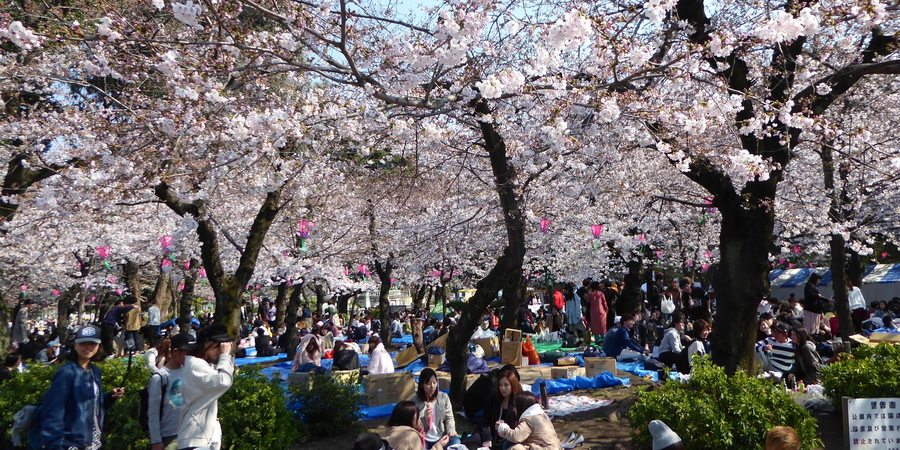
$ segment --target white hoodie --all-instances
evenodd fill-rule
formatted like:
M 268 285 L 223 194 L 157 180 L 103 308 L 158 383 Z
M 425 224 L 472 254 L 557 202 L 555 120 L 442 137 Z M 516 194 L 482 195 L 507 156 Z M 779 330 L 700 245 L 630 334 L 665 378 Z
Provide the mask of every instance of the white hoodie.
M 384 347 L 383 343 L 379 343 L 370 353 L 370 359 L 368 369 L 370 375 L 390 373 L 394 373 L 394 366 L 390 355 Z
M 182 379 L 182 392 L 184 404 L 181 413 L 181 418 L 178 436 L 178 448 L 196 447 L 217 450 L 221 448 L 222 432 L 217 416 L 217 400 L 232 386 L 234 366 L 232 356 L 228 354 L 223 354 L 219 356 L 218 364 L 214 366 L 203 359 L 191 356 L 186 357 Z

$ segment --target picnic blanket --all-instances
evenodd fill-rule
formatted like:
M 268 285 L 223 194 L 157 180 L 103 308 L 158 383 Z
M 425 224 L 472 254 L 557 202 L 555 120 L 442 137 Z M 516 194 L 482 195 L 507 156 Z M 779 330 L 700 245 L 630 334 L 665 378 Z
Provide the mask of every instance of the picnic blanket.
M 549 397 L 548 402 L 549 409 L 546 412 L 549 417 L 559 417 L 574 413 L 587 411 L 607 406 L 613 403 L 613 401 L 582 396 L 570 393 L 554 397 Z

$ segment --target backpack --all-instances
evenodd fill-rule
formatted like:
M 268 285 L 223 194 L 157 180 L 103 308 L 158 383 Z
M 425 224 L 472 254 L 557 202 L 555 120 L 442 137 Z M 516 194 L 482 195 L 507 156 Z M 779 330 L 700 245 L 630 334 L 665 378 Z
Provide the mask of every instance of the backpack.
M 15 414 L 11 430 L 12 432 L 12 443 L 14 447 L 18 447 L 22 446 L 21 438 L 21 434 L 26 433 L 34 425 L 39 423 L 37 420 L 39 410 L 41 403 L 26 405 Z
M 140 400 L 138 417 L 139 423 L 143 431 L 149 432 L 149 381 L 147 386 L 140 390 L 139 393 Z M 168 377 L 162 375 L 162 372 L 155 372 L 151 377 L 151 381 L 153 376 L 160 376 L 161 379 L 159 416 L 160 420 L 162 419 L 165 394 L 168 384 Z
M 682 352 L 678 354 L 676 362 L 676 367 L 678 372 L 686 374 L 690 373 L 691 367 L 689 360 L 689 347 L 695 342 L 701 342 L 697 339 L 692 339 L 689 345 L 683 347 Z

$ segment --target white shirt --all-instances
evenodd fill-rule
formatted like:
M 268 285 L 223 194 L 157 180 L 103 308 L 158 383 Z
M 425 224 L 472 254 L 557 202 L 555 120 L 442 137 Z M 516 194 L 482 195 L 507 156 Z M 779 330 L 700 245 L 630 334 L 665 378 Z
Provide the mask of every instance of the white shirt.
M 148 326 L 159 326 L 160 324 L 161 316 L 160 309 L 155 305 L 148 308 Z
M 849 305 L 851 311 L 855 309 L 866 309 L 866 303 L 860 288 L 853 285 L 849 292 Z

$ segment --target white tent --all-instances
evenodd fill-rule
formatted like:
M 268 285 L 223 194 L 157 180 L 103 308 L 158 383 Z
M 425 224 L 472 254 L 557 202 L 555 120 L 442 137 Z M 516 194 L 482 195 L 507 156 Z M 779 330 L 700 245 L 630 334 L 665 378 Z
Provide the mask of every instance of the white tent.
M 821 295 L 829 298 L 833 297 L 831 270 L 827 268 L 801 268 L 803 269 L 773 270 L 770 274 L 771 294 L 781 300 L 786 300 L 792 292 L 798 298 L 802 298 L 805 284 L 810 275 L 814 272 L 822 274 L 822 279 L 818 285 Z M 894 297 L 900 297 L 900 264 L 881 264 L 867 266 L 863 279 L 863 286 L 860 287 L 867 302 L 878 301 L 888 301 Z

